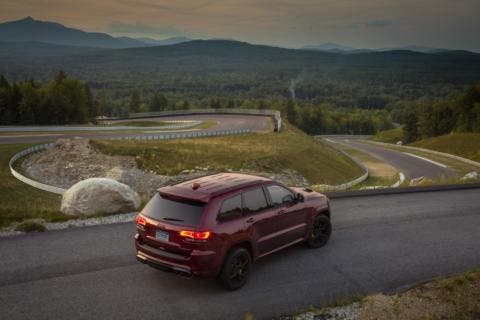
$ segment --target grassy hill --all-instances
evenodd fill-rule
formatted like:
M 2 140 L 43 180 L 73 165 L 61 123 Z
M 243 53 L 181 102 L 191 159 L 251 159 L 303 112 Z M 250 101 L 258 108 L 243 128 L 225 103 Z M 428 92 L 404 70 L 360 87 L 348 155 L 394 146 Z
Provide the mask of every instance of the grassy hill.
M 394 129 L 381 131 L 374 135 L 373 140 L 375 141 L 389 143 L 395 143 L 403 140 L 403 132 L 402 128 L 396 128 Z
M 421 140 L 410 144 L 413 146 L 425 148 L 456 155 L 476 161 L 480 161 L 480 133 L 454 133 L 441 136 Z
M 287 124 L 281 133 L 260 133 L 235 136 L 164 141 L 117 141 L 105 140 L 92 142 L 95 148 L 107 154 L 128 155 L 136 156 L 139 166 L 145 169 L 152 170 L 159 174 L 172 175 L 197 167 L 208 167 L 218 171 L 223 171 L 229 169 L 237 170 L 241 169 L 262 172 L 285 173 L 288 169 L 293 170 L 304 176 L 313 184 L 338 184 L 346 182 L 364 174 L 361 168 L 338 151 L 291 126 Z

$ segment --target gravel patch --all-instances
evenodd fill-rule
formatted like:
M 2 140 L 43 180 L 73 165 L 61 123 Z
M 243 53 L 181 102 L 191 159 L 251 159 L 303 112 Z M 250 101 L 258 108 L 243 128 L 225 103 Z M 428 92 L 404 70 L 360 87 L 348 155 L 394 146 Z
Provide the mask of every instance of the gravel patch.
M 95 177 L 106 177 L 116 180 L 129 186 L 134 190 L 145 200 L 150 198 L 159 187 L 179 181 L 190 179 L 207 174 L 218 173 L 214 168 L 204 167 L 198 167 L 182 171 L 180 175 L 174 176 L 159 175 L 152 171 L 141 170 L 137 165 L 135 157 L 129 156 L 108 155 L 98 152 L 92 148 L 88 139 L 80 138 L 73 139 L 60 139 L 55 142 L 54 146 L 44 151 L 33 154 L 25 159 L 21 165 L 23 171 L 33 179 L 49 185 L 68 189 L 76 183 L 82 180 Z M 280 181 L 287 185 L 304 187 L 309 186 L 308 180 L 294 170 L 286 169 L 279 173 L 254 172 L 243 170 L 239 172 L 261 175 Z
M 357 320 L 360 318 L 361 304 L 357 302 L 348 305 L 336 307 L 328 308 L 324 308 L 320 310 L 316 311 L 311 311 L 304 313 L 299 314 L 292 316 L 288 316 L 280 318 L 282 320 Z

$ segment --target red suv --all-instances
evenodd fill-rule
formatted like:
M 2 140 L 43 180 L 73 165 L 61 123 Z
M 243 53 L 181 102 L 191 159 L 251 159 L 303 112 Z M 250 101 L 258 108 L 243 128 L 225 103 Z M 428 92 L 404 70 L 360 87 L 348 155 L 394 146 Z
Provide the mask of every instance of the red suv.
M 137 260 L 165 271 L 171 271 L 189 276 L 216 277 L 230 290 L 238 289 L 246 283 L 253 262 L 257 259 L 297 243 L 304 242 L 310 247 L 317 248 L 327 244 L 331 231 L 329 200 L 326 196 L 308 189 L 288 188 L 280 183 L 267 178 L 242 174 L 220 173 L 160 188 L 138 216 L 136 220 L 138 232 L 135 236 Z

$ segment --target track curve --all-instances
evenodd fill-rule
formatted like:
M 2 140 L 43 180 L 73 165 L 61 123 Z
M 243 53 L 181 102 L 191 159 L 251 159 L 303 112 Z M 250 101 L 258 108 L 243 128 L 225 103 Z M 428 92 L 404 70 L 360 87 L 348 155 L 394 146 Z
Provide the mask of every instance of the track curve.
M 349 138 L 344 136 L 339 137 L 329 136 L 328 139 L 347 145 L 383 160 L 399 170 L 401 172 L 405 174 L 408 179 L 412 179 L 420 177 L 425 177 L 433 179 L 438 178 L 449 178 L 456 177 L 459 175 L 449 168 L 443 167 L 411 155 L 379 146 L 359 142 L 354 136 Z
M 202 129 L 196 130 L 207 132 L 218 130 L 248 129 L 255 132 L 264 131 L 273 129 L 271 122 L 271 117 L 267 116 L 253 115 L 244 115 L 236 114 L 226 115 L 207 114 L 203 115 L 168 116 L 155 118 L 149 118 L 149 120 L 172 120 L 211 121 L 217 124 L 207 129 Z M 43 134 L 35 133 L 27 133 L 20 135 L 0 135 L 0 144 L 11 143 L 46 142 L 66 138 L 81 137 L 94 139 L 111 138 L 113 137 L 120 138 L 132 137 L 139 134 L 116 132 L 59 132 L 57 133 L 47 133 Z M 150 131 L 145 127 L 146 132 L 165 133 L 190 131 L 193 129 L 175 130 L 166 130 L 168 131 L 156 130 Z M 142 119 L 131 120 L 134 121 L 141 121 Z

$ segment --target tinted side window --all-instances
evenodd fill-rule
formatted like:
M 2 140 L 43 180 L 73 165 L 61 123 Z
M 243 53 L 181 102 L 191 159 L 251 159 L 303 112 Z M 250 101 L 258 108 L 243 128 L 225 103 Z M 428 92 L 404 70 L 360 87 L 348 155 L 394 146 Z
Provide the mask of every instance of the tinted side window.
M 262 188 L 258 188 L 253 190 L 246 192 L 243 193 L 243 202 L 244 200 L 243 206 L 244 212 L 248 214 L 254 212 L 259 211 L 268 207 L 268 205 Z
M 217 217 L 218 221 L 223 221 L 236 218 L 241 216 L 242 214 L 242 210 L 241 195 L 237 195 L 227 199 L 222 202 L 221 208 Z
M 283 187 L 276 185 L 271 185 L 267 187 L 267 189 L 270 195 L 272 201 L 272 205 L 275 206 L 282 205 L 283 203 L 288 202 L 287 198 L 288 198 L 293 201 L 294 195 L 290 191 Z

